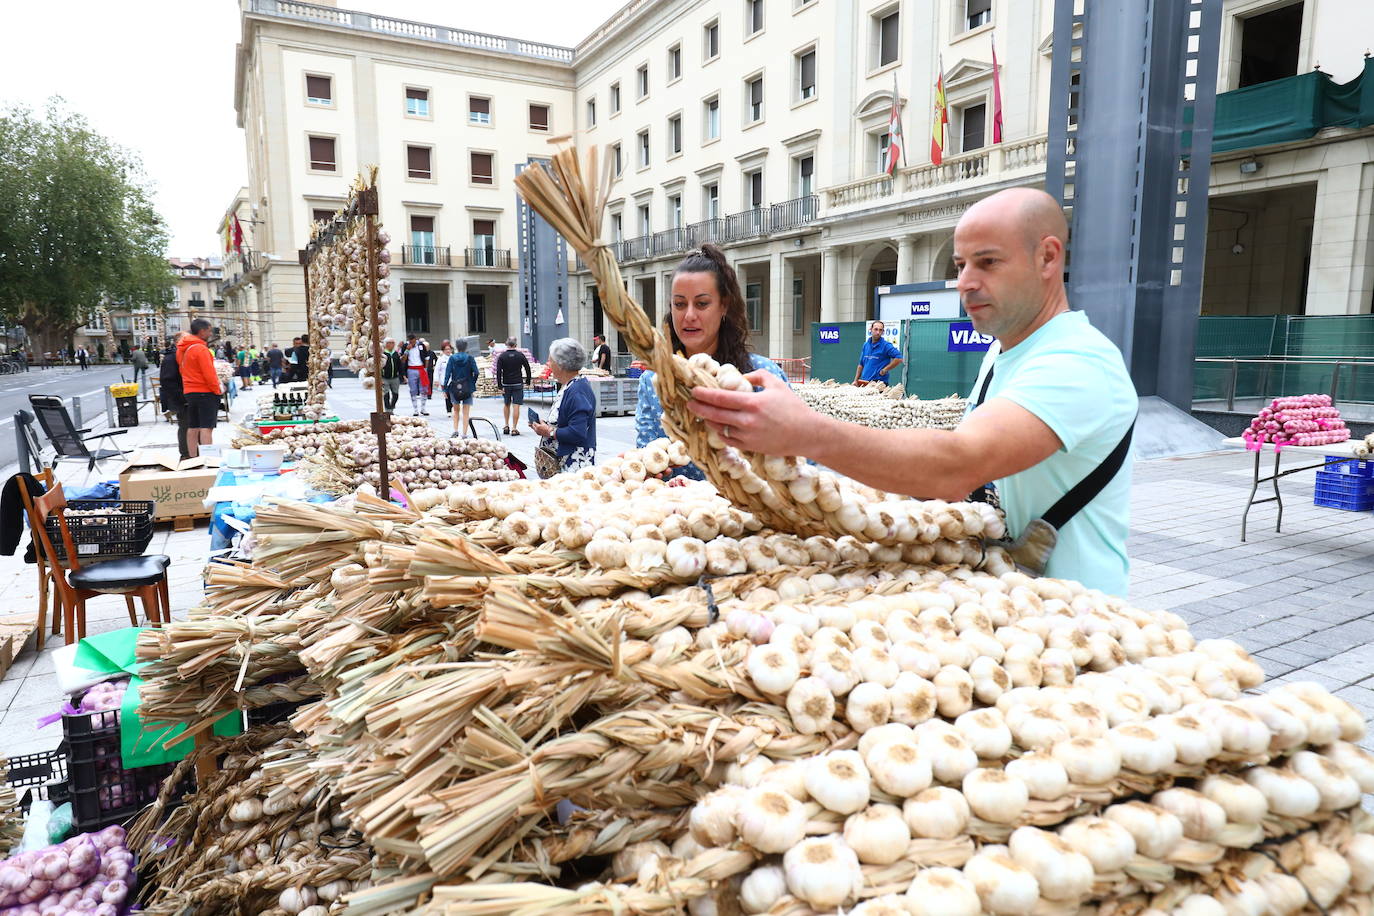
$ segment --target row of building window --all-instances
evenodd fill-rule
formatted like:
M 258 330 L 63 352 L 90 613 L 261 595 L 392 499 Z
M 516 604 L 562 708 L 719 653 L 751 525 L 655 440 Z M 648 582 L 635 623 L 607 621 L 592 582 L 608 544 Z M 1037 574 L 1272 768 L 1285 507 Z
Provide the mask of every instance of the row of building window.
M 879 69 L 898 62 L 900 55 L 900 11 L 894 8 L 887 8 L 871 15 L 869 56 L 871 69 Z M 798 76 L 797 99 L 807 99 L 814 96 L 816 85 L 814 48 L 798 53 Z M 991 0 L 962 0 L 963 26 L 970 30 L 991 23 Z M 702 36 L 702 63 L 710 63 L 720 56 L 720 22 L 717 17 L 704 25 Z M 761 32 L 764 26 L 764 0 L 745 0 L 745 38 Z M 682 77 L 682 43 L 678 42 L 668 48 L 666 64 L 667 84 L 672 84 Z M 642 63 L 636 68 L 635 85 L 638 100 L 645 100 L 650 94 L 649 63 Z M 622 107 L 620 81 L 610 83 L 608 94 L 611 117 L 618 114 Z M 595 96 L 586 101 L 587 127 L 595 126 L 597 121 L 597 100 Z M 798 7 L 813 5 L 817 0 L 793 0 Z
M 311 171 L 334 173 L 338 171 L 337 138 L 314 135 L 309 135 L 308 140 L 308 164 Z M 421 180 L 432 180 L 434 176 L 433 161 L 433 146 L 406 145 L 407 172 L 409 178 Z M 480 185 L 492 185 L 494 181 L 494 153 L 469 151 L 469 182 Z
M 332 88 L 332 75 L 306 74 L 306 99 L 309 104 L 332 107 L 334 103 Z M 427 118 L 432 117 L 430 89 L 418 87 L 406 87 L 404 98 L 406 115 Z M 468 95 L 468 123 L 480 126 L 492 126 L 493 101 L 490 96 Z M 550 129 L 551 117 L 551 106 L 543 103 L 529 103 L 527 108 L 528 128 L 534 131 L 546 132 Z

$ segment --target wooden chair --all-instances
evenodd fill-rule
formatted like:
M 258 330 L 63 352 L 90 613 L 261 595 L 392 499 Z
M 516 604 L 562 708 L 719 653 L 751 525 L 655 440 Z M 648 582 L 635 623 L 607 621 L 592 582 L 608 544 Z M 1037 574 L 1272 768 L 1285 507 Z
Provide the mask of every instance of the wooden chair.
M 29 523 L 39 581 L 36 650 L 41 651 L 46 636 L 45 629 L 50 602 L 52 606 L 52 634 L 56 635 L 60 630 L 59 600 L 53 570 L 48 566 L 46 553 L 41 549 L 35 523 L 36 518 L 32 497 L 27 487 L 20 484 L 19 490 Z M 33 476 L 42 483 L 45 489 L 51 487 L 55 479 L 51 467 L 42 466 Z
M 40 496 L 27 495 L 27 501 L 33 505 L 32 521 L 35 534 L 51 573 L 62 608 L 68 643 L 86 636 L 85 604 L 88 599 L 103 594 L 124 594 L 132 626 L 138 626 L 134 597 L 141 599 L 146 617 L 154 627 L 171 618 L 166 573 L 171 558 L 166 555 L 148 555 L 99 561 L 82 565 L 63 512 L 67 505 L 61 484 L 55 482 L 46 493 Z M 44 524 L 49 515 L 56 515 L 70 569 L 64 569 Z

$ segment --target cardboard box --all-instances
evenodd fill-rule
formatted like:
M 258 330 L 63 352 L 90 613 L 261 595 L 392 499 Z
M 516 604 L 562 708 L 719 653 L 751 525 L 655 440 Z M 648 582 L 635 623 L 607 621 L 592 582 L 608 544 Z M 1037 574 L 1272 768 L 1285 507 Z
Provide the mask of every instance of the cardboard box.
M 121 499 L 152 500 L 155 504 L 154 519 L 178 516 L 203 515 L 207 513 L 204 501 L 218 474 L 218 460 L 200 457 L 181 461 L 175 451 L 139 450 L 131 454 L 118 475 Z

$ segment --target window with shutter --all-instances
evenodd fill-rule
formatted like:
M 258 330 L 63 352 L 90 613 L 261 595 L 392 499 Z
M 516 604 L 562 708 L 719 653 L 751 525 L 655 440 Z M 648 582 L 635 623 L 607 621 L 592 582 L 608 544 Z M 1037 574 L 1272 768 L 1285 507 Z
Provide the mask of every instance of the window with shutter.
M 408 115 L 423 117 L 428 117 L 430 113 L 429 106 L 429 93 L 428 89 L 412 88 L 406 88 L 406 110 Z
M 545 105 L 539 105 L 531 104 L 529 107 L 529 126 L 531 130 L 546 131 L 549 129 L 549 107 Z
M 306 83 L 307 99 L 310 103 L 326 105 L 332 104 L 332 81 L 330 76 L 306 75 Z
M 493 184 L 493 155 L 489 153 L 479 153 L 473 152 L 471 156 L 471 182 L 479 184 Z
M 754 122 L 761 120 L 763 116 L 763 80 L 762 76 L 749 80 L 748 87 L 749 121 Z
M 491 99 L 483 97 L 469 96 L 469 121 L 474 124 L 485 125 L 491 124 Z
M 986 122 L 986 104 L 981 104 L 965 106 L 962 110 L 961 122 L 962 143 L 961 152 L 967 152 L 982 148 L 985 144 Z
M 899 44 L 899 29 L 900 17 L 898 12 L 894 12 L 881 18 L 878 24 L 878 55 L 877 66 L 883 66 L 895 62 L 898 58 Z
M 333 220 L 334 215 L 334 211 L 326 209 L 317 209 L 312 209 L 312 222 L 329 222 Z
M 719 56 L 719 25 L 716 20 L 704 26 L 703 37 L 703 60 L 712 60 Z
M 334 138 L 311 136 L 309 142 L 310 169 L 318 171 L 336 171 L 335 142 Z
M 419 146 L 407 146 L 408 177 L 415 179 L 428 180 L 433 177 L 431 164 L 432 152 L 430 148 Z
M 966 28 L 970 30 L 991 22 L 991 0 L 966 0 Z
M 669 121 L 670 148 L 673 154 L 681 153 L 683 148 L 682 131 L 682 120 L 680 116 L 673 116 Z
M 813 98 L 816 93 L 816 53 L 813 49 L 802 54 L 799 59 L 799 95 L 802 100 Z

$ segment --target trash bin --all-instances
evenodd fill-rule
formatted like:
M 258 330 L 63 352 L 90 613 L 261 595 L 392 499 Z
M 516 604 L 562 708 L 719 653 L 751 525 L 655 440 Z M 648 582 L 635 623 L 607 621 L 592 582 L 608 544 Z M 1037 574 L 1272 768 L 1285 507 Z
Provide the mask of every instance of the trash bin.
M 119 384 L 110 386 L 110 391 L 116 403 L 117 425 L 124 428 L 138 426 L 139 422 L 138 413 L 138 386 L 134 384 Z

